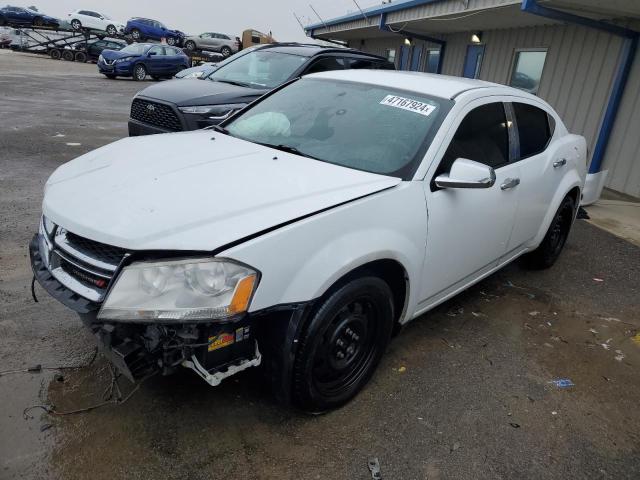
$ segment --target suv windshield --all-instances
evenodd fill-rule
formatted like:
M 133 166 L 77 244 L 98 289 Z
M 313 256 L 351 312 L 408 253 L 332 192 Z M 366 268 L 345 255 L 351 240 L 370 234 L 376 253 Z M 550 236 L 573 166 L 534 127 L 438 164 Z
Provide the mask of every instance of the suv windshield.
M 440 125 L 453 104 L 451 100 L 380 86 L 316 78 L 303 78 L 268 97 L 225 125 L 229 134 L 252 142 L 270 146 L 292 153 L 359 170 L 399 177 L 406 180 L 411 179 Z
M 134 44 L 136 43 L 129 45 L 122 49 L 121 52 L 133 55 L 142 55 L 145 51 L 147 47 L 146 45 L 142 44 Z
M 239 84 L 247 87 L 272 89 L 288 80 L 293 73 L 304 63 L 309 59 L 306 57 L 270 51 L 259 50 L 243 56 L 221 66 L 208 77 L 209 80 Z

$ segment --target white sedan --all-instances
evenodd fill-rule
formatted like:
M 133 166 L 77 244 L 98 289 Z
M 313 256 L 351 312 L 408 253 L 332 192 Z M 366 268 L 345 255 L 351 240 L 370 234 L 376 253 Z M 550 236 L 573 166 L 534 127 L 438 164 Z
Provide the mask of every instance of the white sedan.
M 68 19 L 73 29 L 78 31 L 84 29 L 102 31 L 106 32 L 109 36 L 113 37 L 124 33 L 125 24 L 121 22 L 112 19 L 108 16 L 94 11 L 86 10 L 76 10 L 73 12 L 68 14 Z
M 168 375 L 180 366 L 190 368 L 213 386 L 236 372 L 262 363 L 278 397 L 306 411 L 319 412 L 343 405 L 367 383 L 395 330 L 522 255 L 533 269 L 550 267 L 560 255 L 574 220 L 586 175 L 586 140 L 569 132 L 556 112 L 543 100 L 514 88 L 463 78 L 389 71 L 346 70 L 310 75 L 271 92 L 216 127 L 200 131 L 122 139 L 70 162 L 57 169 L 46 184 L 41 228 L 29 247 L 36 280 L 53 296 L 77 312 L 103 345 L 103 352 L 133 381 L 159 371 Z

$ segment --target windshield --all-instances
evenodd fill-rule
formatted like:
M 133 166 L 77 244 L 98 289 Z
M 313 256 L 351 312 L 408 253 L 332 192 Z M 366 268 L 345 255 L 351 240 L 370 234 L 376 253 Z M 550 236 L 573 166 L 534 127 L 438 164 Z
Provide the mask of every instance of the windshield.
M 268 51 L 259 50 L 243 56 L 221 66 L 208 77 L 209 80 L 234 83 L 254 88 L 261 88 L 272 89 L 288 80 L 291 76 L 301 65 L 307 61 L 307 57 Z
M 147 46 L 143 44 L 134 44 L 136 43 L 129 45 L 124 48 L 120 50 L 120 52 L 133 55 L 140 55 L 144 54 L 145 50 L 146 50 Z
M 225 125 L 231 135 L 256 143 L 263 144 L 331 163 L 369 172 L 399 177 L 408 180 L 412 177 L 446 114 L 454 103 L 450 100 L 379 86 L 349 82 L 312 78 L 303 78 L 268 97 Z

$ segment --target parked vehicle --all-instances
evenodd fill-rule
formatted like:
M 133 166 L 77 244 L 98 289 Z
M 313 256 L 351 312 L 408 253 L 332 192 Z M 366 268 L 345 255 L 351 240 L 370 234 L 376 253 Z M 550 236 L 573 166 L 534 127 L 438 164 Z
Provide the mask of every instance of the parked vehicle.
M 125 27 L 124 33 L 131 35 L 134 41 L 139 41 L 154 40 L 159 41 L 165 38 L 167 44 L 171 46 L 179 46 L 183 45 L 185 35 L 182 31 L 168 29 L 164 24 L 158 21 L 144 18 L 137 17 L 129 20 Z
M 206 77 L 216 69 L 218 64 L 210 62 L 207 62 L 195 67 L 188 68 L 177 73 L 174 77 L 179 79 L 192 78 L 202 78 Z
M 202 82 L 195 79 L 175 80 L 143 89 L 133 98 L 128 132 L 132 136 L 203 128 L 220 122 L 274 88 L 298 76 L 321 71 L 349 68 L 371 68 L 394 69 L 393 65 L 384 58 L 349 49 L 328 48 L 317 45 L 291 44 L 275 44 L 249 47 L 219 64 L 216 70 Z M 162 107 L 148 111 L 148 105 Z
M 0 8 L 0 26 L 8 25 L 11 26 L 23 26 L 46 27 L 52 27 L 57 28 L 61 22 L 57 18 L 51 17 L 30 8 L 17 7 L 7 5 L 7 6 Z
M 113 37 L 119 34 L 124 34 L 125 24 L 114 20 L 108 16 L 94 11 L 86 10 L 76 10 L 68 15 L 71 28 L 78 31 L 84 29 L 102 31 L 106 32 L 109 36 Z
M 52 296 L 77 312 L 101 343 L 102 350 L 129 379 L 141 379 L 157 371 L 168 375 L 181 366 L 190 368 L 212 386 L 243 369 L 260 364 L 279 397 L 311 413 L 338 407 L 355 396 L 371 377 L 396 327 L 416 318 L 520 256 L 533 268 L 550 268 L 562 251 L 574 220 L 586 175 L 587 155 L 585 138 L 570 134 L 556 112 L 543 100 L 518 89 L 476 80 L 403 72 L 347 70 L 308 75 L 270 93 L 216 127 L 198 132 L 121 140 L 58 167 L 46 184 L 40 230 L 29 245 L 34 277 Z
M 185 49 L 192 51 L 199 50 L 203 50 L 217 52 L 221 53 L 224 57 L 228 57 L 234 53 L 239 51 L 240 44 L 238 40 L 225 34 L 210 32 L 206 32 L 199 35 L 190 36 L 186 37 L 184 43 Z
M 86 53 L 89 60 L 97 61 L 104 50 L 120 51 L 127 46 L 126 42 L 108 39 L 104 39 L 100 40 L 97 40 L 87 44 L 86 49 Z M 84 44 L 80 43 L 75 46 L 75 50 L 84 50 Z
M 12 33 L 12 29 L 5 27 L 0 27 L 0 48 L 8 48 L 12 43 L 14 39 L 14 37 Z
M 184 69 L 189 67 L 189 58 L 179 48 L 166 45 L 134 43 L 118 51 L 110 50 L 103 50 L 97 62 L 99 72 L 112 79 L 118 76 L 131 77 L 137 81 L 145 80 L 148 75 L 155 79 L 169 78 Z

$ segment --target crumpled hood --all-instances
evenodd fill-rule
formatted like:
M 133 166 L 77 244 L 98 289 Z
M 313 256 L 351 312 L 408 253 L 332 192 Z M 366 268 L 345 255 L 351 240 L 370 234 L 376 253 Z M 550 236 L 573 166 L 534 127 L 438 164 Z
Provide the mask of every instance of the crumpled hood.
M 397 185 L 401 179 L 363 172 L 275 150 L 211 131 L 197 131 L 127 138 L 98 149 L 63 165 L 54 172 L 46 184 L 43 205 L 44 214 L 54 222 L 83 237 L 132 250 L 193 250 L 210 251 L 258 232 L 341 203 Z
M 182 106 L 205 105 L 215 105 L 229 103 L 249 103 L 264 94 L 267 90 L 260 90 L 226 83 L 207 80 L 202 81 L 197 79 L 184 79 L 182 80 L 171 80 L 158 83 L 144 89 L 138 95 L 145 98 L 162 100 Z
M 130 57 L 138 57 L 141 55 L 133 55 L 132 53 L 128 52 L 123 52 L 118 50 L 104 49 L 101 53 L 103 57 L 104 58 L 108 60 L 113 60 L 121 58 Z

